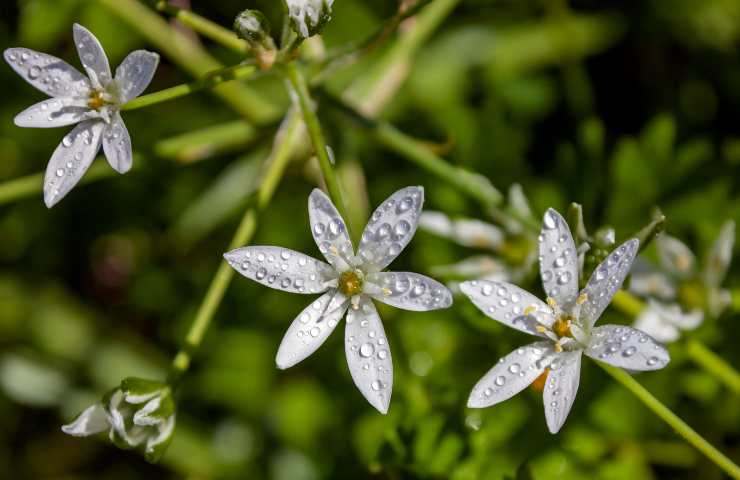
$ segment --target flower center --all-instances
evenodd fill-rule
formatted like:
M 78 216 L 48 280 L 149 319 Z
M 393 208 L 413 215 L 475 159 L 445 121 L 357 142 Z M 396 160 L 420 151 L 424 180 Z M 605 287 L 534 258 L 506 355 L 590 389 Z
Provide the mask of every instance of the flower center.
M 347 270 L 340 275 L 338 281 L 338 288 L 343 294 L 349 297 L 356 295 L 362 292 L 363 288 L 363 273 L 356 269 L 354 270 Z
M 552 326 L 552 331 L 559 337 L 572 337 L 571 327 L 572 319 L 570 315 L 560 315 L 557 319 Z
M 93 109 L 98 110 L 107 104 L 106 100 L 104 99 L 104 95 L 102 91 L 98 90 L 94 90 L 90 95 L 88 99 L 88 106 Z

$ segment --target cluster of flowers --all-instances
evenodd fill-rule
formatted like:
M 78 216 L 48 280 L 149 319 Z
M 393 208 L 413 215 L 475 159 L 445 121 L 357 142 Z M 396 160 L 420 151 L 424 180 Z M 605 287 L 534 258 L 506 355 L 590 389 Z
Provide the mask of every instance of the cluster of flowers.
M 552 208 L 545 213 L 540 236 L 532 239 L 515 220 L 507 227 L 539 250 L 523 255 L 521 270 L 508 270 L 491 258 L 477 258 L 454 267 L 465 277 L 481 277 L 456 286 L 488 317 L 512 328 L 539 337 L 537 342 L 518 348 L 501 359 L 472 389 L 467 406 L 477 408 L 492 406 L 520 392 L 542 375 L 547 375 L 543 396 L 548 429 L 555 434 L 564 424 L 578 390 L 582 354 L 630 371 L 653 370 L 664 367 L 670 360 L 667 350 L 653 337 L 671 342 L 679 329 L 695 327 L 702 319 L 699 313 L 683 314 L 655 301 L 638 321 L 642 329 L 618 325 L 594 326 L 630 271 L 640 243 L 634 238 L 616 247 L 595 269 L 581 291 L 584 249 L 577 247 L 566 221 Z M 276 366 L 287 369 L 313 354 L 345 317 L 345 354 L 352 379 L 366 400 L 382 414 L 388 411 L 394 381 L 390 347 L 374 300 L 406 310 L 426 311 L 450 307 L 454 301 L 450 289 L 435 280 L 417 273 L 384 271 L 412 239 L 419 225 L 468 246 L 483 246 L 497 251 L 506 236 L 498 227 L 473 220 L 451 220 L 439 212 L 422 215 L 424 188 L 408 187 L 395 192 L 374 211 L 355 250 L 344 221 L 330 199 L 318 189 L 311 193 L 308 203 L 311 233 L 325 261 L 288 249 L 271 246 L 247 246 L 224 254 L 225 259 L 238 273 L 265 286 L 293 293 L 320 295 L 294 319 L 278 348 Z M 44 199 L 49 208 L 67 194 L 81 178 L 101 147 L 112 167 L 123 174 L 132 167 L 131 140 L 119 112 L 122 105 L 141 94 L 153 78 L 159 55 L 141 50 L 129 54 L 113 75 L 99 41 L 85 27 L 74 25 L 74 39 L 86 76 L 58 58 L 23 48 L 7 49 L 5 60 L 32 85 L 52 97 L 20 113 L 15 120 L 18 126 L 42 128 L 78 124 L 62 141 L 51 157 L 44 181 Z M 130 378 L 62 429 L 70 435 L 85 436 L 108 431 L 112 441 L 125 448 L 142 448 L 149 459 L 157 459 L 170 440 L 175 423 L 175 408 L 170 387 L 166 383 Z M 332 0 L 290 0 L 289 15 L 298 34 L 307 38 L 328 19 Z M 679 241 L 665 236 L 660 244 L 664 266 L 679 282 L 696 275 L 693 254 Z M 734 238 L 734 225 L 725 228 L 707 264 L 725 266 L 706 270 L 719 309 L 726 294 L 719 289 Z M 636 276 L 631 288 L 651 296 L 659 289 L 666 301 L 675 298 L 676 285 L 663 276 Z M 538 259 L 545 302 L 508 281 L 519 281 Z M 524 218 L 533 215 L 517 186 L 510 193 L 510 202 Z M 656 328 L 655 317 L 673 319 L 670 327 Z M 249 31 L 256 16 L 236 19 Z

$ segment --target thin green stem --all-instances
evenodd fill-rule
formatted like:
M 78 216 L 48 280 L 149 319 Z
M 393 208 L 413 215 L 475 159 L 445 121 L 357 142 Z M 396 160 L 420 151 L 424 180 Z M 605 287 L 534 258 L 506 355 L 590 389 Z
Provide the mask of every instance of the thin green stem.
M 295 94 L 310 138 L 330 197 L 342 216 L 347 218 L 345 205 L 339 181 L 332 164 L 319 120 L 315 110 L 315 103 L 311 98 L 305 79 L 301 73 L 296 67 L 294 62 L 286 64 L 283 68 Z
M 224 67 L 204 49 L 202 45 L 172 26 L 153 10 L 137 0 L 95 0 L 123 20 L 172 61 L 195 77 L 200 77 L 208 73 Z M 210 90 L 238 113 L 256 124 L 270 124 L 281 116 L 281 109 L 269 101 L 264 96 L 242 84 L 236 83 L 224 83 L 214 87 Z
M 298 115 L 288 114 L 283 129 L 276 138 L 275 148 L 266 162 L 266 168 L 257 197 L 257 204 L 247 209 L 229 245 L 228 250 L 234 249 L 249 243 L 256 230 L 259 212 L 267 206 L 274 193 L 292 154 L 294 148 L 300 137 L 300 119 Z M 194 353 L 200 345 L 219 305 L 234 275 L 234 271 L 225 260 L 222 260 L 197 311 L 193 321 L 186 335 L 184 344 L 173 360 L 168 377 L 168 381 L 174 388 L 189 368 Z
M 228 67 L 227 67 L 208 73 L 198 80 L 185 84 L 179 85 L 138 97 L 123 105 L 120 110 L 134 110 L 179 98 L 210 88 L 223 83 L 249 77 L 257 70 L 256 66 L 249 64 L 242 64 Z
M 163 0 L 161 0 L 156 3 L 157 10 L 164 12 L 206 37 L 218 43 L 238 52 L 245 53 L 249 52 L 250 48 L 247 42 L 237 37 L 234 32 L 219 25 L 187 9 L 183 9 L 173 5 Z
M 686 342 L 686 350 L 687 354 L 694 362 L 719 379 L 735 394 L 740 394 L 740 374 L 733 367 L 698 340 L 689 338 Z
M 597 362 L 606 372 L 619 382 L 633 394 L 646 406 L 678 433 L 683 438 L 734 479 L 740 479 L 740 468 L 730 459 L 712 445 L 674 413 L 629 374 L 623 370 L 603 363 Z

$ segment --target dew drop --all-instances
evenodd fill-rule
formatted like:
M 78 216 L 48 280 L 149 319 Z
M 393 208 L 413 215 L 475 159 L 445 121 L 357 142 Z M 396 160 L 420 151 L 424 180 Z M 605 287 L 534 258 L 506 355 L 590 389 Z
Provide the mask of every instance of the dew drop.
M 499 376 L 494 380 L 495 385 L 499 386 L 499 387 L 504 385 L 506 380 L 504 376 Z
M 636 352 L 636 347 L 632 346 L 630 346 L 622 352 L 622 355 L 625 357 L 629 357 L 633 356 Z
M 360 348 L 359 352 L 361 356 L 367 358 L 373 355 L 375 350 L 373 345 L 372 344 L 368 342 L 369 343 L 364 343 Z

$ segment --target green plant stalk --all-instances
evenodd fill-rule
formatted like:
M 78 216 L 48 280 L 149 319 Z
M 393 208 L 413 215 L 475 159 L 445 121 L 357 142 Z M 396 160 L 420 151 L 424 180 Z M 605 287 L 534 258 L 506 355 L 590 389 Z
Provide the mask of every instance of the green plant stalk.
M 234 249 L 249 243 L 256 230 L 258 221 L 258 215 L 269 203 L 280 181 L 301 133 L 301 124 L 299 115 L 290 115 L 286 122 L 285 129 L 285 135 L 277 145 L 266 163 L 266 170 L 257 197 L 256 206 L 249 207 L 245 213 L 229 245 L 228 250 Z M 234 275 L 234 271 L 225 260 L 222 260 L 199 307 L 186 335 L 184 345 L 175 356 L 168 375 L 168 382 L 175 388 L 179 382 L 190 366 L 193 355 L 201 343 L 219 305 Z
M 740 374 L 733 367 L 698 340 L 690 338 L 686 342 L 686 353 L 694 362 L 719 379 L 736 395 L 740 394 Z
M 250 48 L 248 44 L 245 40 L 238 38 L 234 32 L 219 25 L 187 9 L 183 9 L 173 5 L 164 0 L 156 1 L 156 9 L 169 15 L 178 20 L 183 24 L 191 28 L 202 35 L 235 51 L 243 53 L 249 52 Z
M 121 106 L 121 111 L 135 110 L 179 98 L 210 88 L 214 87 L 225 82 L 246 78 L 250 76 L 256 71 L 256 66 L 249 64 L 244 64 L 227 67 L 208 73 L 198 80 L 188 83 L 175 86 L 152 93 L 140 96 Z
M 318 117 L 314 109 L 316 103 L 311 99 L 305 79 L 293 61 L 284 65 L 283 69 L 290 84 L 296 95 L 301 112 L 316 156 L 331 200 L 344 218 L 349 218 L 346 214 L 346 208 L 338 177 L 333 167 Z
M 624 370 L 597 361 L 598 365 L 631 392 L 646 406 L 678 433 L 683 438 L 734 479 L 740 479 L 740 468 L 729 458 L 719 451 L 667 407 L 629 374 Z
M 259 138 L 258 130 L 248 123 L 242 120 L 237 120 L 211 126 L 177 135 L 158 141 L 154 146 L 154 151 L 157 156 L 173 160 L 178 163 L 185 164 L 197 162 L 215 155 L 229 152 L 243 151 Z
M 175 63 L 195 77 L 199 77 L 210 72 L 224 67 L 199 44 L 167 23 L 160 15 L 137 0 L 95 0 L 116 15 L 141 34 L 144 38 Z M 261 95 L 244 85 L 236 83 L 228 83 L 212 87 L 213 92 L 239 114 L 258 125 L 270 124 L 279 118 L 282 112 L 280 108 L 264 99 Z
M 713 352 L 697 339 L 689 338 L 685 343 L 687 356 L 694 362 L 723 383 L 733 392 L 737 394 L 740 393 L 740 373 L 724 360 Z M 632 317 L 638 316 L 646 307 L 643 301 L 631 294 L 623 290 L 619 290 L 614 296 L 612 300 L 612 304 L 624 313 Z

